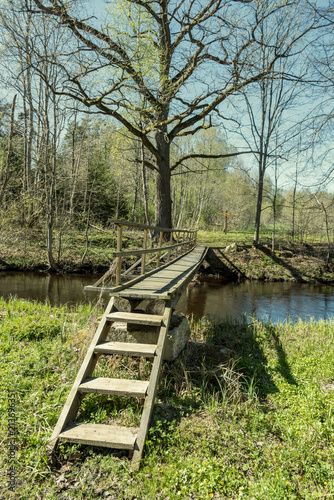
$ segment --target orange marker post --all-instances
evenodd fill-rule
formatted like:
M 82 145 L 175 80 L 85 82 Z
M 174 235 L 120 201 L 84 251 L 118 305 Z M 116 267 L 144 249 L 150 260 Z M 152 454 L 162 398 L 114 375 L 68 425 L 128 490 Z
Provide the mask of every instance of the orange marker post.
M 234 214 L 229 214 L 227 210 L 226 212 L 222 213 L 219 213 L 219 215 L 224 215 L 225 217 L 225 221 L 224 232 L 226 235 L 227 231 L 227 223 L 228 217 L 233 217 L 236 215 Z

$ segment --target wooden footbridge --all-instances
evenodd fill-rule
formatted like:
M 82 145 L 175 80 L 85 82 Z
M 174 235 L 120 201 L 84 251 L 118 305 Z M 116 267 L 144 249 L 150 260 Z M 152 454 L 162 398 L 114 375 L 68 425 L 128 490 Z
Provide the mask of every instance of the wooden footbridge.
M 96 446 L 128 450 L 133 469 L 138 468 L 142 454 L 153 409 L 171 315 L 182 293 L 193 278 L 205 257 L 206 247 L 196 246 L 197 231 L 163 229 L 151 226 L 116 220 L 112 222 L 117 226 L 117 250 L 114 254 L 116 264 L 92 287 L 85 287 L 86 290 L 109 292 L 111 298 L 101 319 L 89 348 L 52 435 L 48 447 L 48 452 L 52 455 L 59 441 L 64 441 Z M 114 395 L 139 398 L 143 403 L 141 420 L 138 428 L 132 428 L 115 425 L 76 422 L 76 417 L 83 397 L 89 393 Z M 93 373 L 100 356 L 113 356 L 115 355 L 149 358 L 152 362 L 149 380 L 141 380 L 139 373 L 136 380 L 94 377 Z M 107 338 L 112 325 L 118 322 L 156 328 L 157 340 L 155 344 L 143 344 L 112 341 Z M 125 225 L 143 231 L 143 249 L 122 250 L 122 232 Z M 121 283 L 123 258 L 134 255 L 140 258 L 129 269 L 141 266 L 140 275 L 124 284 Z M 161 300 L 163 305 L 160 314 L 149 314 L 141 312 L 137 307 L 145 300 Z M 156 247 L 147 248 L 149 230 L 159 235 Z M 119 298 L 126 299 L 128 310 L 121 310 Z M 116 276 L 116 282 L 113 287 L 110 282 L 113 272 Z M 146 256 L 153 253 L 155 258 L 147 263 Z M 155 267 L 147 271 L 147 266 L 153 262 Z M 161 246 L 168 234 L 168 245 Z

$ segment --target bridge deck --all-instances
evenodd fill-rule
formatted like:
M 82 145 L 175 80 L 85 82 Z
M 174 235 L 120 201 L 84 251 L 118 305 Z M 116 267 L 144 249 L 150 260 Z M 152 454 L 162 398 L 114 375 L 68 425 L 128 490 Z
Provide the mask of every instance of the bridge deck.
M 195 274 L 203 261 L 207 250 L 205 246 L 198 246 L 187 254 L 161 269 L 148 276 L 144 276 L 139 280 L 132 284 L 129 281 L 129 287 L 125 284 L 110 290 L 110 295 L 115 296 L 128 297 L 142 299 L 158 299 L 169 300 L 184 290 Z

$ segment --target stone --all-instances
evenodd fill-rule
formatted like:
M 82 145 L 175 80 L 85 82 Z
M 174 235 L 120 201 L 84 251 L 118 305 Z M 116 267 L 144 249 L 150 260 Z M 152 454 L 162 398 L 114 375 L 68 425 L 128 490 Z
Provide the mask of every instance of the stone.
M 186 317 L 180 314 L 181 315 L 173 315 L 171 319 L 170 326 L 167 336 L 165 351 L 164 355 L 164 359 L 169 360 L 176 359 L 184 348 L 189 340 L 191 332 L 189 323 Z
M 149 300 L 146 306 L 145 312 L 148 314 L 150 314 L 163 315 L 165 308 L 165 301 L 163 300 Z
M 129 301 L 125 298 L 119 297 L 115 297 L 115 301 L 114 304 L 116 308 L 118 311 L 127 312 L 131 312 L 131 305 Z
M 229 245 L 225 248 L 225 252 L 237 252 L 238 249 L 237 244 L 238 243 L 234 243 L 230 245 Z
M 115 322 L 109 332 L 107 338 L 108 341 L 112 341 L 136 343 L 156 344 L 158 340 L 159 328 L 155 327 L 150 327 L 143 325 L 128 325 L 125 323 Z M 164 355 L 164 359 L 169 361 L 177 358 L 186 345 L 190 337 L 190 327 L 187 318 L 183 315 L 172 315 L 170 326 L 167 336 Z

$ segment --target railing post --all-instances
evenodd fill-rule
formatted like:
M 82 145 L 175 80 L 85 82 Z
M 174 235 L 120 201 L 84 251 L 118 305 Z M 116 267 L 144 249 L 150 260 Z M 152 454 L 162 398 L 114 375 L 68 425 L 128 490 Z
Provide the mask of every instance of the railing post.
M 163 231 L 160 231 L 160 234 L 158 246 L 160 249 L 162 245 L 163 234 Z M 161 250 L 158 251 L 157 260 L 157 267 L 159 267 L 161 254 Z
M 116 273 L 116 286 L 118 286 L 121 282 L 121 274 L 122 262 L 122 258 L 120 255 L 118 258 L 117 256 Z M 122 250 L 122 226 L 118 224 L 117 227 L 117 252 L 121 252 Z
M 173 231 L 171 231 L 170 235 L 169 244 L 172 245 L 173 243 Z M 171 256 L 171 249 L 168 250 L 167 262 L 170 262 Z
M 141 275 L 143 275 L 145 272 L 145 265 L 146 255 L 144 252 L 142 255 L 141 271 Z M 147 238 L 148 230 L 146 229 L 144 229 L 144 230 L 143 249 L 145 250 L 147 247 Z

